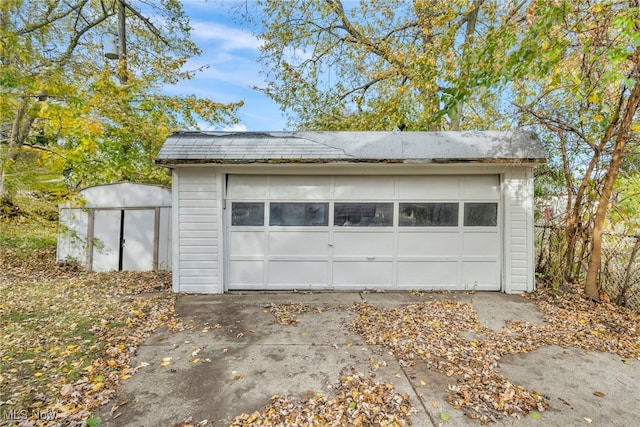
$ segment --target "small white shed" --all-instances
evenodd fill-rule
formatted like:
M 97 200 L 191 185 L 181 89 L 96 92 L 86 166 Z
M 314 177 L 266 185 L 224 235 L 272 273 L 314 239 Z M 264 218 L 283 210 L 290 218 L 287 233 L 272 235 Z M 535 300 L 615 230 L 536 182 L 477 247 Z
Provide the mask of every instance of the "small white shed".
M 61 204 L 59 208 L 59 226 L 57 252 L 57 262 L 73 260 L 81 264 L 90 271 L 100 272 L 118 270 L 145 271 L 158 269 L 171 270 L 171 191 L 164 187 L 152 185 L 129 183 L 116 183 L 90 187 L 80 191 L 76 202 Z
M 232 290 L 360 290 L 364 289 L 481 290 L 517 293 L 534 289 L 533 168 L 547 157 L 536 135 L 524 132 L 477 132 L 274 132 L 270 133 L 180 132 L 166 139 L 155 163 L 172 168 L 173 218 L 173 287 L 176 292 L 220 293 Z

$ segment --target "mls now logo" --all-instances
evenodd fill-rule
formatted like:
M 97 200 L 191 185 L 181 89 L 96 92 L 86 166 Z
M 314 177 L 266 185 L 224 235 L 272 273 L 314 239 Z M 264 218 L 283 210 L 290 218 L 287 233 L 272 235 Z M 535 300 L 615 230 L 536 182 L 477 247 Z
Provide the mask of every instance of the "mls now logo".
M 7 410 L 3 409 L 2 414 L 2 419 L 7 420 L 27 420 L 28 418 L 28 411 L 26 410 L 16 410 L 18 409 Z
M 30 418 L 34 419 L 38 421 L 52 421 L 56 419 L 56 413 L 51 411 L 33 411 L 30 413 L 26 410 L 21 410 L 13 409 L 9 410 L 5 409 L 2 412 L 2 419 L 15 421 L 20 420 L 26 420 Z

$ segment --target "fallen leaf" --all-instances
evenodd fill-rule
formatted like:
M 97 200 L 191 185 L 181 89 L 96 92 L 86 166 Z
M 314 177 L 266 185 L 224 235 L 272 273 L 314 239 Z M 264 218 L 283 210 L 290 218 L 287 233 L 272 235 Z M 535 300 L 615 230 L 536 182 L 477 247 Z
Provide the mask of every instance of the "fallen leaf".
M 160 366 L 165 367 L 163 366 L 168 366 L 171 362 L 172 357 L 165 357 L 160 364 Z
M 593 395 L 597 397 L 604 397 L 605 395 L 605 393 L 599 391 L 595 391 L 594 393 L 593 391 Z
M 238 416 L 231 422 L 230 427 L 248 426 L 295 426 L 318 425 L 370 426 L 378 425 L 391 426 L 413 425 L 409 415 L 415 412 L 410 403 L 408 395 L 395 392 L 392 383 L 378 383 L 352 368 L 342 368 L 339 383 L 332 387 L 334 398 L 310 390 L 298 401 L 286 396 L 275 395 L 271 397 L 271 404 L 265 407 L 261 412 L 245 413 Z
M 531 411 L 529 414 L 530 417 L 534 419 L 539 419 L 541 418 L 541 414 L 539 412 L 535 411 Z
M 73 385 L 69 384 L 65 384 L 61 389 L 60 391 L 60 395 L 64 397 L 66 397 L 72 394 L 74 390 L 74 389 Z
M 440 418 L 441 420 L 446 422 L 447 421 L 451 418 L 450 417 L 448 414 L 444 413 L 440 413 Z
M 93 392 L 97 392 L 103 390 L 105 385 L 103 382 L 99 382 L 95 384 L 94 384 L 91 389 Z

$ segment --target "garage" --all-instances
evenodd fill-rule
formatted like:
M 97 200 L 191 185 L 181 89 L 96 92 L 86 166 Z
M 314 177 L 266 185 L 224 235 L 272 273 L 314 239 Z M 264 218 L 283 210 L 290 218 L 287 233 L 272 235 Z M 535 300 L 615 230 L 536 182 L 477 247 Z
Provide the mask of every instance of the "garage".
M 528 132 L 480 131 L 468 132 L 178 132 L 167 139 L 155 162 L 172 170 L 173 287 L 176 292 L 220 293 L 229 291 L 314 290 L 464 290 L 522 292 L 534 290 L 533 252 L 533 173 L 535 166 L 545 161 L 545 151 L 536 136 Z
M 370 289 L 383 288 L 412 289 L 428 286 L 433 289 L 500 290 L 499 175 L 443 176 L 276 176 L 230 175 L 227 182 L 227 224 L 229 259 L 228 289 Z

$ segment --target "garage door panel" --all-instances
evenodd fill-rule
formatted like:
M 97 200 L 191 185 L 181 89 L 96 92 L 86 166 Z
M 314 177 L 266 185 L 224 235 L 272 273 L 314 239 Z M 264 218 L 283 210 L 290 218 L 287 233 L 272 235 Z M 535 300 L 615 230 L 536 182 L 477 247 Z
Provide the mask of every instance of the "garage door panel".
M 243 200 L 252 199 L 265 199 L 268 193 L 267 177 L 263 176 L 247 175 L 232 175 L 228 177 L 227 196 L 230 199 L 239 199 Z
M 456 230 L 455 232 L 402 232 L 398 234 L 398 257 L 424 256 L 458 256 L 459 250 L 459 234 Z
M 420 200 L 450 200 L 459 198 L 459 178 L 456 176 L 411 176 L 407 177 L 398 177 L 398 199 L 407 201 Z
M 230 271 L 229 275 L 230 287 L 235 288 L 241 288 L 245 285 L 249 285 L 253 286 L 257 285 L 264 286 L 264 276 L 263 272 L 264 266 L 264 261 L 259 260 L 252 261 L 232 260 L 230 263 Z
M 265 256 L 264 243 L 264 232 L 260 231 L 235 231 L 230 234 L 230 242 L 231 254 L 234 256 Z
M 292 261 L 269 261 L 268 266 L 268 281 L 269 285 L 291 285 L 292 287 L 315 286 L 321 286 L 326 287 L 328 283 L 328 266 L 326 261 L 307 261 L 303 260 L 297 261 Z
M 414 285 L 418 288 L 422 286 L 435 287 L 453 287 L 457 285 L 459 280 L 458 275 L 459 268 L 458 261 L 399 261 L 397 266 L 398 272 L 398 286 Z
M 276 200 L 289 200 L 293 199 L 312 200 L 326 200 L 331 197 L 330 190 L 330 177 L 318 177 L 300 176 L 292 177 L 272 177 L 270 185 L 270 198 Z
M 341 232 L 335 231 L 333 241 L 334 249 L 333 256 L 360 256 L 364 257 L 371 256 L 384 256 L 393 257 L 393 248 L 394 234 L 390 232 L 367 233 L 365 232 Z
M 336 177 L 334 186 L 335 198 L 337 200 L 380 200 L 391 199 L 394 197 L 395 185 L 393 178 L 389 177 L 368 177 L 351 176 L 347 177 Z
M 329 234 L 325 231 L 319 232 L 297 231 L 269 231 L 269 252 L 271 256 L 320 256 L 328 258 L 329 240 Z
M 460 197 L 463 199 L 469 199 L 474 200 L 483 199 L 498 200 L 500 196 L 500 187 L 499 180 L 497 175 L 475 175 L 473 176 L 464 176 L 460 177 L 461 183 L 461 192 Z
M 467 289 L 490 290 L 500 290 L 500 284 L 497 260 L 480 261 L 464 261 L 462 271 L 462 282 L 466 290 Z
M 498 254 L 499 250 L 499 237 L 497 232 L 468 232 L 463 234 L 463 248 L 462 252 L 463 256 L 468 256 L 492 254 Z
M 361 262 L 355 261 L 333 261 L 333 282 L 336 287 L 343 286 L 358 285 L 363 287 L 376 286 L 391 286 L 393 282 L 393 264 L 391 261 L 387 262 L 365 261 Z

